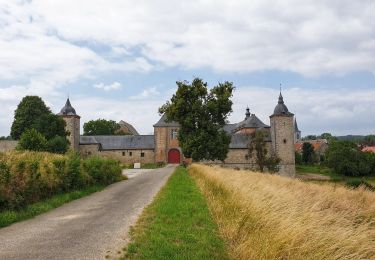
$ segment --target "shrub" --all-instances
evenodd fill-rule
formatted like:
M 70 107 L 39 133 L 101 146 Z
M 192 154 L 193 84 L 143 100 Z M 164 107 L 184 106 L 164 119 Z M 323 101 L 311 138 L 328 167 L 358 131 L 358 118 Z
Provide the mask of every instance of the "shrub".
M 109 184 L 118 181 L 122 179 L 122 169 L 119 161 L 113 159 L 103 158 L 96 156 L 92 156 L 84 161 L 83 166 L 84 170 L 92 179 L 95 184 Z
M 19 150 L 42 151 L 45 151 L 47 143 L 47 141 L 45 137 L 40 133 L 34 129 L 28 129 L 24 132 L 23 132 L 20 138 L 17 148 Z
M 69 147 L 69 143 L 66 137 L 59 136 L 55 136 L 47 142 L 46 149 L 48 152 L 54 153 L 63 154 L 67 151 Z
M 67 192 L 79 189 L 95 184 L 109 184 L 116 181 L 121 180 L 121 168 L 119 162 L 113 159 L 95 158 L 91 158 L 86 161 L 81 159 L 77 153 L 70 153 L 66 156 L 43 152 L 17 151 L 8 153 L 0 154 L 0 210 L 13 209 L 20 209 L 31 203 L 36 202 L 62 192 Z

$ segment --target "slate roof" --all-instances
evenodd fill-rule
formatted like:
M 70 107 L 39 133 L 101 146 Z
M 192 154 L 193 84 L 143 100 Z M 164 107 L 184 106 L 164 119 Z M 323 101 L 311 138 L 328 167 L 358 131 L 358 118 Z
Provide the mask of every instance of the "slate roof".
M 244 128 L 269 128 L 269 126 L 263 123 L 255 114 L 251 114 L 250 116 L 245 118 L 246 119 L 236 124 L 234 129 L 233 130 L 237 131 Z
M 223 128 L 223 130 L 229 134 L 233 133 L 232 132 L 235 128 L 237 124 L 226 124 Z
M 178 127 L 180 126 L 177 122 L 171 121 L 173 122 L 166 122 L 167 116 L 164 114 L 163 114 L 159 121 L 153 126 L 156 127 Z
M 126 122 L 122 120 L 118 123 L 120 126 L 124 126 L 128 128 L 128 129 L 131 133 L 131 134 L 135 135 L 139 135 L 139 134 L 135 128 L 129 123 Z
M 80 136 L 80 144 L 99 144 L 102 150 L 116 150 L 147 149 L 155 149 L 155 142 L 154 135 L 139 135 L 135 136 L 131 135 L 120 135 L 118 136 L 114 135 L 109 136 Z
M 278 98 L 278 103 L 275 108 L 272 116 L 282 115 L 291 116 L 294 114 L 290 112 L 289 111 L 287 107 L 284 103 L 282 95 L 280 91 L 279 100 Z
M 65 105 L 57 115 L 68 115 L 77 116 L 75 109 L 73 108 L 70 102 L 69 98 L 68 98 Z
M 229 148 L 232 149 L 244 149 L 248 148 L 248 144 L 251 139 L 252 138 L 248 135 L 250 134 L 242 133 L 239 133 L 231 135 L 231 141 L 229 145 Z M 264 139 L 267 142 L 271 142 L 271 138 L 270 135 Z M 261 130 L 263 129 L 258 129 Z

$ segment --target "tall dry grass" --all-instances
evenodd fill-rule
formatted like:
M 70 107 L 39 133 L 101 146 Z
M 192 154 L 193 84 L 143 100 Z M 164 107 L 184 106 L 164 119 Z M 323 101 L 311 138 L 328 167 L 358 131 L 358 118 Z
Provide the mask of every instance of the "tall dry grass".
M 220 233 L 225 239 L 230 256 L 234 259 L 375 259 L 375 193 L 364 189 L 353 190 L 342 187 L 321 186 L 317 184 L 304 182 L 279 176 L 245 171 L 239 171 L 193 164 L 189 169 L 190 174 L 196 181 L 206 197 L 212 214 L 218 225 Z

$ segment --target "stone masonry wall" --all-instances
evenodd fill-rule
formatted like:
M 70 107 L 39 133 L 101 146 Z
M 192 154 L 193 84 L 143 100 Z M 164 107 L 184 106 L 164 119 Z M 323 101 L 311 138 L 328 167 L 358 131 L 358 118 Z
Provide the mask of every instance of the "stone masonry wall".
M 178 139 L 173 139 L 172 136 L 172 131 L 174 130 L 178 130 L 178 128 L 176 127 L 155 127 L 154 129 L 155 141 L 155 162 L 167 162 L 168 160 L 168 151 L 173 148 L 179 148 L 179 144 Z M 182 158 L 182 153 L 181 156 Z
M 15 150 L 16 146 L 18 145 L 18 141 L 2 140 L 0 140 L 0 152 L 6 152 L 10 151 Z
M 295 161 L 294 138 L 294 131 L 293 116 L 272 116 L 271 119 L 271 135 L 273 150 L 277 156 L 281 159 L 279 174 L 281 175 L 295 177 Z
M 130 164 L 137 163 L 155 163 L 154 159 L 155 155 L 153 150 L 108 150 L 104 151 L 101 151 L 97 154 L 101 156 L 113 158 L 118 160 L 122 163 Z M 141 153 L 144 153 L 144 157 L 141 157 Z
M 80 130 L 80 118 L 75 116 L 64 116 L 63 118 L 66 123 L 66 128 L 65 128 L 69 133 L 69 135 L 67 137 L 70 143 L 71 148 L 75 151 L 79 151 Z

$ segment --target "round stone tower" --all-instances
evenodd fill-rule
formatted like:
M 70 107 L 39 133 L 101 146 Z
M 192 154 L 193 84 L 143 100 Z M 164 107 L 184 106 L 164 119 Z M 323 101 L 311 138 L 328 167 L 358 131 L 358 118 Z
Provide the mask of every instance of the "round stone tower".
M 77 152 L 79 151 L 80 133 L 80 116 L 77 115 L 75 110 L 72 106 L 70 102 L 69 98 L 68 98 L 65 105 L 57 115 L 61 116 L 64 120 L 66 123 L 66 128 L 65 128 L 69 135 L 68 134 L 68 139 L 70 143 L 70 146 L 72 150 Z
M 280 91 L 278 102 L 274 110 L 274 113 L 270 116 L 271 130 L 272 149 L 274 154 L 281 160 L 280 165 L 279 174 L 281 175 L 295 177 L 295 160 L 294 137 L 294 114 L 288 111 L 288 109 L 284 103 L 282 95 Z

